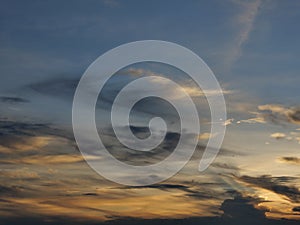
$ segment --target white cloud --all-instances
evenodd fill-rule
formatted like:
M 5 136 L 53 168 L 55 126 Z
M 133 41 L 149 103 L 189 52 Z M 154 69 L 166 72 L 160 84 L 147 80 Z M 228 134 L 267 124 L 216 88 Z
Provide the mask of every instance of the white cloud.
M 233 123 L 234 119 L 232 117 L 231 119 L 227 119 L 224 123 L 224 126 L 231 125 Z
M 276 139 L 282 139 L 286 137 L 286 134 L 277 132 L 278 133 L 274 133 L 269 136 Z

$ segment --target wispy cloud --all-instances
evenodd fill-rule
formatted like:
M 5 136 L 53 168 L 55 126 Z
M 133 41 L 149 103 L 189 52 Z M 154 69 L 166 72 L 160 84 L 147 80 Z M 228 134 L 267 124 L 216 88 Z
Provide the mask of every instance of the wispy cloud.
M 259 12 L 259 8 L 261 5 L 261 0 L 250 1 L 246 1 L 234 0 L 233 3 L 240 7 L 240 11 L 236 17 L 234 18 L 233 25 L 237 27 L 238 31 L 233 44 L 231 48 L 228 52 L 226 59 L 226 66 L 230 69 L 238 59 L 242 56 L 242 52 L 243 46 L 249 39 L 252 31 L 253 31 L 256 18 Z
M 249 119 L 243 120 L 238 121 L 238 123 L 243 123 L 241 122 L 248 123 L 264 123 L 271 122 L 277 124 L 287 123 L 296 124 L 296 125 L 300 124 L 300 108 L 298 107 L 286 107 L 282 105 L 274 104 L 267 104 L 265 105 L 259 105 L 258 108 L 258 112 L 252 112 L 250 113 L 255 115 L 255 117 Z
M 269 117 L 264 117 L 267 118 L 268 118 L 275 122 L 278 121 L 283 120 L 283 121 L 292 123 L 296 124 L 300 124 L 300 111 L 299 107 L 285 107 L 281 105 L 272 104 L 268 104 L 266 105 L 262 105 L 258 106 L 258 109 L 261 111 L 270 112 Z
M 300 158 L 296 157 L 282 157 L 278 160 L 280 160 L 280 162 L 291 163 L 292 164 L 296 164 L 300 165 Z
M 221 95 L 221 94 L 226 95 L 235 93 L 235 91 L 222 88 L 222 90 L 205 90 L 205 94 L 200 88 L 200 87 L 196 86 L 191 79 L 187 79 L 178 83 L 180 84 L 180 85 L 189 96 L 194 97 L 202 97 L 208 95 L 208 96 L 212 96 Z M 130 68 L 125 71 L 125 74 L 130 75 L 135 77 L 136 76 L 140 77 L 141 76 L 152 76 L 151 81 L 153 84 L 158 83 L 166 83 L 167 85 L 167 80 L 162 78 L 166 77 L 165 76 L 164 74 L 161 74 L 153 72 L 152 71 L 139 68 Z M 180 95 L 181 91 L 182 90 L 177 89 L 173 90 L 169 90 L 169 94 L 178 98 L 183 97 Z
M 29 100 L 19 97 L 2 96 L 0 96 L 0 97 L 0 102 L 9 103 L 25 103 L 29 102 Z

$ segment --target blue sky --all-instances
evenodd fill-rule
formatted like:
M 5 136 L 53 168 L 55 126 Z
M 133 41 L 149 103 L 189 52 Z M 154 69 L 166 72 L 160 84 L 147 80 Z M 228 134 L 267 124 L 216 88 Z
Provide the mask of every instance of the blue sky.
M 243 205 L 250 205 L 264 213 L 266 220 L 282 218 L 299 219 L 299 196 L 300 134 L 299 85 L 300 31 L 298 23 L 300 19 L 300 1 L 257 0 L 249 1 L 232 0 L 224 1 L 120 1 L 116 0 L 86 1 L 56 1 L 1 1 L 0 15 L 0 129 L 1 178 L 3 185 L 0 189 L 2 199 L 11 203 L 0 203 L 1 216 L 9 221 L 12 214 L 24 217 L 21 206 L 14 211 L 12 207 L 20 203 L 33 210 L 38 209 L 34 217 L 65 216 L 59 212 L 64 209 L 73 222 L 72 212 L 79 213 L 82 220 L 103 221 L 116 215 L 121 218 L 134 217 L 141 219 L 203 217 L 216 217 L 228 213 L 219 209 L 222 204 L 225 208 L 231 200 Z M 197 157 L 186 168 L 167 183 L 172 185 L 149 187 L 145 189 L 132 189 L 129 194 L 120 187 L 101 179 L 85 164 L 76 150 L 72 132 L 71 115 L 73 94 L 79 80 L 86 69 L 98 56 L 119 45 L 138 40 L 161 40 L 173 42 L 188 48 L 200 56 L 212 70 L 222 86 L 226 99 L 228 118 L 227 131 L 222 148 L 223 152 L 212 167 L 205 174 L 199 175 L 195 169 Z M 164 65 L 142 63 L 124 68 L 115 75 L 107 87 L 106 102 L 100 103 L 97 111 L 99 127 L 104 127 L 103 132 L 105 141 L 116 155 L 121 147 L 107 129 L 107 113 L 113 97 L 123 84 L 146 74 L 157 74 L 176 80 L 192 93 L 202 114 L 203 132 L 209 133 L 207 104 L 201 94 L 193 92 L 195 87 L 183 72 Z M 164 104 L 154 107 L 145 105 L 138 107 L 137 124 L 142 127 L 155 110 L 159 110 Z M 59 203 L 60 197 L 70 195 L 75 199 L 62 198 L 72 205 L 76 199 L 82 203 L 83 211 Z M 49 201 L 43 196 L 46 193 L 59 199 L 46 206 L 40 206 L 38 201 Z M 102 210 L 100 215 L 93 214 L 87 207 L 88 203 Z M 208 139 L 204 135 L 199 138 L 199 152 Z M 123 209 L 122 196 L 128 200 L 130 206 L 128 211 Z M 208 193 L 211 189 L 210 197 L 194 198 L 197 193 Z M 174 122 L 169 109 L 159 111 Z M 157 196 L 169 204 L 163 207 L 160 201 L 153 203 Z M 148 204 L 138 205 L 137 195 Z M 205 185 L 210 178 L 214 182 L 214 186 Z M 57 189 L 47 186 L 48 183 L 57 184 Z M 185 205 L 184 198 L 190 198 L 190 205 Z M 67 185 L 62 182 L 61 176 L 66 177 Z M 74 184 L 73 193 L 66 192 Z M 47 169 L 41 166 L 39 160 L 47 165 Z M 90 218 L 85 217 L 84 213 L 92 213 Z M 130 155 L 119 155 L 127 160 Z M 137 156 L 137 162 L 145 158 Z M 287 191 L 278 192 L 278 187 Z M 98 200 L 91 199 L 94 193 Z M 176 124 L 169 132 L 176 130 Z M 11 197 L 17 191 L 17 198 Z M 112 198 L 106 200 L 106 193 Z M 37 187 L 37 195 L 32 192 Z M 83 182 L 79 186 L 75 181 Z M 17 186 L 23 187 L 16 191 Z
M 286 100 L 296 104 L 295 96 L 297 92 L 297 60 L 299 53 L 297 23 L 299 12 L 297 7 L 299 3 L 291 1 L 286 2 L 272 1 L 249 3 L 244 3 L 215 1 L 195 2 L 186 5 L 181 2 L 173 1 L 163 3 L 131 1 L 125 4 L 101 1 L 84 4 L 76 1 L 63 3 L 54 1 L 34 3 L 34 6 L 20 2 L 9 1 L 2 4 L 1 11 L 1 51 L 2 73 L 10 73 L 2 83 L 4 91 L 36 80 L 56 76 L 75 76 L 79 77 L 84 70 L 97 56 L 114 47 L 127 42 L 146 39 L 168 40 L 182 45 L 191 49 L 206 61 L 221 82 L 230 84 L 235 88 L 261 99 L 265 102 L 272 101 L 279 103 Z M 276 81 L 285 77 L 283 82 Z

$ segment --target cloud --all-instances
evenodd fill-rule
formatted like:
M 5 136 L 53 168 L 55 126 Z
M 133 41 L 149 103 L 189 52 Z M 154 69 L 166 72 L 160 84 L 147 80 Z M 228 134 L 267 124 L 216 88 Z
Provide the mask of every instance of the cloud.
M 246 123 L 263 123 L 272 122 L 276 124 L 287 123 L 289 123 L 299 125 L 300 123 L 300 108 L 298 107 L 285 107 L 281 105 L 275 104 L 268 104 L 264 105 L 259 105 L 258 108 L 258 112 L 252 112 L 255 116 L 254 118 L 246 119 L 248 120 L 243 120 L 239 121 L 239 123 L 243 122 Z
M 234 171 L 238 171 L 239 169 L 239 168 L 233 165 L 226 163 L 213 163 L 212 166 L 218 168 L 230 170 Z
M 8 137 L 1 140 L 0 147 L 0 152 L 10 151 L 7 149 L 13 149 L 14 152 L 19 151 L 25 151 L 36 150 L 40 149 L 45 146 L 54 139 L 52 138 L 54 137 L 46 136 L 38 136 L 30 137 L 19 136 L 18 139 L 15 135 L 15 137 Z
M 199 140 L 208 140 L 210 138 L 211 134 L 212 133 L 203 133 L 199 135 Z
M 144 186 L 134 187 L 123 187 L 123 189 L 148 189 L 146 188 L 153 189 L 168 190 L 175 189 L 182 190 L 188 192 L 192 192 L 187 185 L 178 184 L 162 183 L 160 184 L 156 184 Z
M 257 113 L 253 113 L 251 114 L 255 114 L 258 116 L 256 117 L 244 120 L 237 121 L 237 124 L 246 123 L 250 124 L 261 123 L 267 123 L 266 119 L 264 118 L 265 117 Z
M 46 124 L 42 124 L 26 122 L 10 121 L 0 121 L 0 152 L 1 158 L 0 160 L 2 164 L 12 164 L 20 166 L 28 165 L 30 164 L 39 165 L 60 164 L 82 162 L 84 160 L 77 150 L 71 134 L 65 131 L 59 129 L 53 128 Z M 6 173 L 8 177 L 12 174 Z
M 274 122 L 282 120 L 283 121 L 292 123 L 296 124 L 300 124 L 300 109 L 297 107 L 290 107 L 290 108 L 282 106 L 283 105 L 270 104 L 266 104 L 268 105 L 262 105 L 258 106 L 258 108 L 261 112 L 262 111 L 269 113 L 270 114 L 264 114 L 266 119 L 270 118 L 269 119 Z
M 277 132 L 270 135 L 271 138 L 274 138 L 278 140 L 284 140 L 293 141 L 293 140 L 299 143 L 300 145 L 300 133 L 296 132 L 291 132 L 288 134 L 283 133 L 279 132 Z
M 29 164 L 36 165 L 43 165 L 60 164 L 75 163 L 80 162 L 84 162 L 85 160 L 81 155 L 77 154 L 58 154 L 56 155 L 45 155 L 25 156 L 12 159 L 0 159 L 0 163 L 5 163 L 23 165 Z M 91 160 L 95 159 L 95 157 L 90 157 Z
M 220 92 L 220 90 L 206 90 L 205 93 L 197 86 L 192 84 L 191 80 L 188 79 L 182 82 L 179 82 L 181 88 L 183 88 L 188 95 L 192 97 L 202 97 L 207 95 L 208 96 L 214 96 L 224 94 L 222 95 L 227 95 L 235 93 L 235 91 L 231 90 L 227 90 L 223 88 Z M 165 75 L 156 73 L 149 70 L 146 70 L 138 68 L 130 68 L 124 72 L 127 74 L 134 76 L 134 77 L 139 76 L 137 77 L 144 76 L 152 76 L 151 82 L 156 83 L 163 83 L 167 81 L 164 79 Z M 180 96 L 181 90 L 177 89 L 175 90 L 170 90 L 170 95 L 173 96 L 173 94 L 177 98 L 182 98 L 181 94 Z
M 9 103 L 26 103 L 30 101 L 24 98 L 16 97 L 0 96 L 0 102 Z
M 16 195 L 19 191 L 19 188 L 17 187 L 9 187 L 4 185 L 0 185 L 0 195 L 10 195 L 8 196 L 12 195 Z
M 71 100 L 73 98 L 79 79 L 72 79 L 64 77 L 58 77 L 56 78 L 48 79 L 46 80 L 33 83 L 27 86 L 28 87 L 33 90 L 39 93 L 52 96 L 61 97 Z
M 222 89 L 221 91 L 217 90 L 206 90 L 204 93 L 199 87 L 195 87 L 183 86 L 182 87 L 190 96 L 195 97 L 210 96 L 225 95 L 236 93 L 232 90 L 228 90 Z
M 239 182 L 243 185 L 242 192 L 247 195 L 254 196 L 262 201 L 255 206 L 260 209 L 264 209 L 267 211 L 265 213 L 268 218 L 275 218 L 279 219 L 283 218 L 288 219 L 293 219 L 300 220 L 299 215 L 293 211 L 293 208 L 299 205 L 300 201 L 300 190 L 298 189 L 299 179 L 298 177 L 286 176 L 276 176 L 264 175 L 255 177 L 249 176 L 243 175 L 245 176 L 238 177 L 237 180 Z
M 300 166 L 300 158 L 296 157 L 281 157 L 279 160 L 282 162 L 294 164 L 299 164 Z
M 136 68 L 133 67 L 129 68 L 123 72 L 121 72 L 127 75 L 136 76 L 140 77 L 141 76 L 156 76 L 160 77 L 164 75 L 157 73 L 156 73 L 149 70 L 147 70 L 140 68 Z
M 265 219 L 265 214 L 263 210 L 259 210 L 254 207 L 259 201 L 256 199 L 248 197 L 243 197 L 240 195 L 241 196 L 237 196 L 233 199 L 228 199 L 223 202 L 220 209 L 224 211 L 222 217 L 225 221 L 228 220 L 242 220 L 246 218 L 247 218 L 247 222 L 245 223 L 249 223 L 253 224 L 256 220 L 258 223 L 262 223 L 266 218 Z M 248 216 L 251 215 L 250 217 Z
M 282 133 L 274 133 L 269 136 L 276 139 L 282 139 L 286 137 L 286 134 Z
M 0 171 L 0 175 L 7 178 L 8 179 L 23 179 L 32 180 L 39 179 L 40 177 L 37 172 L 33 171 L 31 171 L 27 168 L 25 166 L 25 168 L 10 170 L 12 169 L 4 170 Z
M 224 123 L 224 126 L 227 126 L 232 124 L 234 120 L 232 117 L 231 119 L 227 119 Z
M 277 178 L 278 177 L 273 177 L 264 175 L 264 176 L 257 177 L 245 176 L 240 177 L 239 180 L 240 180 L 249 184 L 269 190 L 274 192 L 275 193 L 285 196 L 293 202 L 300 202 L 300 193 L 299 189 L 293 186 L 289 186 L 282 184 L 282 180 Z
M 36 136 L 39 141 L 43 139 L 51 139 L 51 136 L 59 137 L 63 138 L 67 140 L 73 141 L 74 139 L 71 133 L 65 131 L 51 126 L 50 124 L 44 123 L 23 122 L 19 121 L 7 120 L 0 120 L 0 133 L 1 137 L 0 141 L 0 145 L 9 147 L 11 145 L 15 145 L 15 140 L 21 141 L 28 142 L 26 139 L 35 138 Z
M 123 212 L 130 210 L 125 205 L 127 202 L 122 201 L 118 202 L 109 202 L 110 204 L 104 200 L 100 201 L 99 196 L 93 195 L 85 195 L 87 196 L 75 197 L 73 201 L 69 198 L 65 198 L 59 203 L 52 200 L 46 200 L 41 198 L 37 199 L 26 199 L 14 202 L 8 202 L 11 206 L 15 206 L 16 209 L 24 208 L 25 213 L 17 216 L 7 217 L 3 217 L 1 221 L 3 225 L 10 224 L 31 224 L 64 225 L 68 224 L 81 225 L 85 224 L 96 225 L 136 225 L 140 224 L 149 225 L 157 224 L 174 225 L 184 224 L 188 225 L 192 225 L 196 224 L 200 225 L 204 224 L 219 225 L 240 224 L 251 225 L 249 224 L 278 225 L 296 225 L 300 221 L 268 219 L 265 215 L 265 210 L 256 208 L 258 200 L 250 197 L 236 196 L 232 199 L 225 199 L 220 208 L 223 212 L 216 216 L 204 216 L 200 214 L 195 214 L 186 217 L 170 218 L 162 216 L 157 218 L 145 217 L 141 217 L 138 210 L 132 212 L 129 216 L 124 213 L 114 213 L 108 210 L 102 210 L 98 207 L 101 203 L 105 205 L 107 209 L 124 207 Z M 153 202 L 152 211 L 152 217 L 156 215 L 157 211 L 154 207 L 169 207 L 175 211 L 174 205 L 179 204 L 174 201 L 173 205 L 166 204 L 158 205 L 161 201 L 149 198 L 148 201 Z M 135 195 L 133 199 L 125 197 L 125 199 L 135 210 L 144 205 L 143 199 Z M 28 212 L 34 209 L 34 216 L 28 216 Z M 193 208 L 187 208 L 191 212 L 201 209 Z M 103 216 L 103 213 L 111 213 L 111 215 Z M 165 195 L 159 196 L 165 200 Z M 189 205 L 185 204 L 186 208 Z M 294 211 L 297 212 L 297 207 Z M 171 195 L 171 193 L 166 194 Z
M 231 48 L 228 52 L 226 59 L 226 65 L 229 69 L 242 55 L 242 50 L 243 46 L 249 39 L 250 35 L 254 28 L 255 21 L 259 12 L 259 9 L 261 5 L 261 1 L 260 0 L 248 1 L 242 1 L 236 0 L 238 1 L 233 1 L 236 5 L 240 7 L 240 13 L 235 16 L 234 19 L 233 23 L 236 28 L 237 26 L 237 32 L 236 36 L 234 40 L 234 43 Z
M 124 222 L 126 217 L 133 215 L 137 218 L 129 218 L 130 224 L 138 218 L 145 223 L 155 223 L 155 218 L 173 218 L 172 223 L 168 220 L 156 219 L 158 221 L 174 224 L 179 223 L 192 224 L 205 221 L 212 225 L 217 219 L 219 224 L 224 224 L 224 218 L 215 215 L 220 215 L 219 207 L 227 195 L 223 193 L 225 184 L 219 181 L 215 183 L 209 178 L 209 183 L 198 183 L 194 175 L 181 174 L 184 179 L 174 178 L 166 183 L 162 183 L 139 188 L 124 189 L 116 185 L 107 182 L 96 174 L 92 173 L 87 165 L 77 163 L 83 161 L 78 151 L 74 147 L 67 131 L 63 132 L 53 128 L 49 125 L 12 121 L 3 121 L 0 125 L 0 130 L 6 141 L 11 137 L 16 141 L 29 139 L 28 145 L 41 137 L 51 137 L 47 145 L 43 144 L 28 155 L 29 150 L 23 151 L 21 155 L 12 155 L 8 158 L 9 154 L 5 154 L 5 160 L 10 160 L 13 165 L 3 164 L 7 167 L 19 167 L 9 171 L 2 171 L 0 181 L 8 182 L 13 185 L 4 187 L 9 188 L 16 184 L 25 188 L 16 188 L 17 195 L 6 195 L 0 199 L 0 210 L 11 214 L 4 216 L 0 213 L 1 218 L 9 224 L 18 224 L 17 218 L 28 219 L 32 216 L 36 218 L 44 218 L 57 222 L 56 218 L 64 217 L 69 224 L 77 224 L 73 221 L 84 224 L 100 224 L 105 220 L 115 220 L 111 223 L 118 223 L 118 219 Z M 170 153 L 172 146 L 181 135 L 176 132 L 167 132 L 165 143 L 159 148 L 163 152 Z M 110 151 L 114 151 L 115 154 L 123 154 L 125 149 L 117 142 L 113 141 L 111 133 L 106 133 Z M 143 135 L 149 131 L 148 127 L 138 126 L 131 126 L 131 130 L 138 135 Z M 141 161 L 149 160 L 151 164 L 157 159 L 161 159 L 162 154 L 153 160 L 132 151 L 133 154 L 128 156 L 127 161 L 132 162 L 131 156 L 139 155 Z M 213 169 L 219 171 L 228 168 L 232 174 L 233 167 L 229 163 L 224 164 L 215 164 Z M 224 208 L 227 215 L 233 214 L 228 205 L 237 203 L 227 201 Z M 200 156 L 204 147 L 199 145 L 196 150 Z M 13 143 L 6 143 L 6 147 L 12 147 Z M 229 152 L 221 150 L 221 156 Z M 245 202 L 247 208 L 253 203 Z M 54 174 L 47 169 L 56 170 Z M 236 217 L 232 221 L 239 221 L 240 219 Z M 188 219 L 181 219 L 187 217 L 195 217 Z M 201 178 L 206 180 L 205 176 Z

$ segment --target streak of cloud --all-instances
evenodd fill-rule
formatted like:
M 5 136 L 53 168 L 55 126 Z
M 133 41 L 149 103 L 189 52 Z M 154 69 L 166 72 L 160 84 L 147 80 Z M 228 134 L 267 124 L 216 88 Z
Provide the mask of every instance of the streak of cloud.
M 264 105 L 260 105 L 257 107 L 258 111 L 259 112 L 250 112 L 256 116 L 245 120 L 241 120 L 237 122 L 240 123 L 264 123 L 271 122 L 276 124 L 289 123 L 293 124 L 298 125 L 300 124 L 300 111 L 299 107 L 293 106 L 295 107 L 286 107 L 282 105 L 274 104 L 268 104 Z
M 293 164 L 300 165 L 300 158 L 296 157 L 292 157 L 290 156 L 288 157 L 282 157 L 278 160 L 280 160 L 280 162 L 289 163 Z
M 226 65 L 229 70 L 242 55 L 242 50 L 244 45 L 249 39 L 252 31 L 253 31 L 256 18 L 259 12 L 259 9 L 261 5 L 261 0 L 249 1 L 244 1 L 236 0 L 232 2 L 241 8 L 240 12 L 234 19 L 234 26 L 238 26 L 238 31 L 236 37 L 235 37 L 233 45 L 229 51 L 227 56 L 225 60 L 226 60 Z

